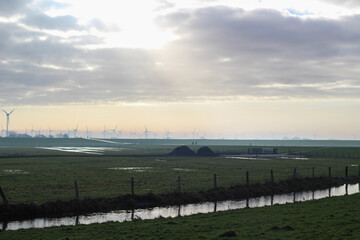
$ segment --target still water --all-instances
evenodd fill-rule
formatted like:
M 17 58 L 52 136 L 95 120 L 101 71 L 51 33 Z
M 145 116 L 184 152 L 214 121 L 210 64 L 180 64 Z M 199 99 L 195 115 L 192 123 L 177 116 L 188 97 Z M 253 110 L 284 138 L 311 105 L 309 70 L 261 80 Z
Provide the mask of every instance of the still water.
M 319 199 L 336 196 L 349 195 L 360 192 L 360 188 L 359 184 L 347 184 L 339 187 L 335 187 L 324 190 L 309 191 L 269 196 L 264 196 L 257 198 L 251 198 L 246 200 L 234 201 L 209 202 L 197 204 L 190 204 L 177 206 L 159 207 L 145 209 L 125 210 L 121 210 L 104 213 L 96 213 L 88 215 L 59 218 L 43 218 L 21 221 L 15 221 L 4 223 L 0 223 L 0 228 L 3 230 L 13 230 L 35 228 L 42 228 L 58 226 L 65 226 L 83 224 L 102 223 L 111 221 L 116 222 L 132 221 L 136 219 L 153 219 L 161 217 L 167 218 L 171 218 L 183 216 L 187 216 L 202 213 L 206 213 L 239 209 L 248 208 L 252 208 L 268 206 L 279 204 L 288 204 L 292 203 Z

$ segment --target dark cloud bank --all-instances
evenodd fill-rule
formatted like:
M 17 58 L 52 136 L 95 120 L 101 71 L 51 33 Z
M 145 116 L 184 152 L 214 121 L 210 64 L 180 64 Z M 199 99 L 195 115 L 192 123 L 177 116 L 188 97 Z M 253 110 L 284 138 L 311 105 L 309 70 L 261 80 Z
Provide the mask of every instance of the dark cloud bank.
M 214 7 L 195 10 L 186 10 L 158 18 L 155 22 L 163 29 L 172 29 L 180 38 L 157 50 L 115 48 L 111 49 L 88 49 L 83 46 L 90 44 L 101 44 L 103 39 L 90 35 L 86 28 L 93 27 L 106 31 L 106 27 L 99 20 L 95 20 L 87 26 L 79 26 L 76 18 L 72 16 L 50 17 L 22 6 L 21 1 L 17 1 L 18 5 L 5 1 L 9 10 L 8 16 L 20 11 L 27 14 L 20 21 L 22 25 L 15 23 L 0 23 L 0 35 L 3 39 L 0 43 L 1 60 L 0 73 L 0 103 L 13 105 L 32 104 L 45 104 L 88 103 L 122 101 L 186 101 L 198 99 L 249 97 L 290 98 L 358 98 L 360 82 L 358 74 L 360 49 L 358 44 L 360 39 L 360 29 L 352 27 L 360 25 L 360 16 L 347 17 L 339 20 L 313 19 L 302 20 L 295 17 L 287 17 L 276 11 L 264 10 L 248 11 L 225 7 Z M 41 31 L 45 29 L 65 31 L 74 30 L 79 31 L 81 35 L 69 38 L 56 37 Z

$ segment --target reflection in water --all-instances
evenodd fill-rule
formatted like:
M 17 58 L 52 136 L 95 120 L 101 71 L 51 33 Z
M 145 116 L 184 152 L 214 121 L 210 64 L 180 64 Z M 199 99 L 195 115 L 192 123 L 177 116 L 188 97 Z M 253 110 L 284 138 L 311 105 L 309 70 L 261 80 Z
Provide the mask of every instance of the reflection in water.
M 77 215 L 75 221 L 75 225 L 79 225 L 80 224 L 79 219 L 79 215 Z
M 207 213 L 221 211 L 225 211 L 237 209 L 261 207 L 282 204 L 314 200 L 328 197 L 354 194 L 360 192 L 360 184 L 353 184 L 351 185 L 343 185 L 339 187 L 335 187 L 330 189 L 302 192 L 277 195 L 269 196 L 265 196 L 238 201 L 234 201 L 210 202 L 198 204 L 191 204 L 176 206 L 158 207 L 147 209 L 125 210 L 115 211 L 107 213 L 98 213 L 90 215 L 72 217 L 58 218 L 40 218 L 32 220 L 20 221 L 15 221 L 6 223 L 0 223 L 0 228 L 4 230 L 12 230 L 34 228 L 41 228 L 65 225 L 74 225 L 83 224 L 102 223 L 112 221 L 117 222 L 132 221 L 135 219 L 153 219 L 161 217 L 167 218 L 170 217 L 187 216 L 202 213 Z
M 6 222 L 2 223 L 2 228 L 1 228 L 3 231 L 7 229 L 8 223 L 9 222 Z
M 135 214 L 135 210 L 133 208 L 131 211 L 131 219 L 133 222 Z

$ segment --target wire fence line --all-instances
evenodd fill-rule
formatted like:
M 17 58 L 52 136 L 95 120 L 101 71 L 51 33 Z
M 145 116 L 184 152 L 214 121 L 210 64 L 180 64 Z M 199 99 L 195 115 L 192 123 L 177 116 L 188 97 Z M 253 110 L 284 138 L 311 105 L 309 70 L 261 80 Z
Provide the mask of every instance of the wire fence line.
M 337 177 L 348 178 L 352 176 L 360 176 L 360 166 L 356 165 L 352 165 L 351 167 L 345 166 L 345 168 L 320 167 L 313 167 L 281 168 L 267 170 L 261 169 L 250 169 L 237 172 L 236 181 L 234 178 L 230 178 L 225 174 L 214 173 L 200 179 L 185 177 L 178 175 L 179 176 L 174 175 L 174 179 L 169 181 L 168 186 L 164 186 L 161 192 L 165 193 L 172 192 L 180 192 L 203 191 L 210 189 L 214 189 L 222 187 L 228 187 L 238 185 L 249 185 L 259 183 L 259 184 L 269 182 L 273 183 L 291 179 L 298 179 L 322 177 Z M 152 192 L 152 189 L 148 188 L 152 184 L 148 182 L 141 182 L 141 179 L 137 179 L 131 176 L 127 192 L 125 189 L 126 194 L 136 195 L 137 193 L 144 194 L 144 187 L 147 192 Z M 78 184 L 78 180 L 74 180 L 74 195 L 76 199 L 79 199 L 81 195 L 81 184 Z M 8 204 L 9 201 L 0 185 L 0 196 L 2 199 L 3 204 Z M 207 182 L 200 189 L 195 186 L 196 181 Z

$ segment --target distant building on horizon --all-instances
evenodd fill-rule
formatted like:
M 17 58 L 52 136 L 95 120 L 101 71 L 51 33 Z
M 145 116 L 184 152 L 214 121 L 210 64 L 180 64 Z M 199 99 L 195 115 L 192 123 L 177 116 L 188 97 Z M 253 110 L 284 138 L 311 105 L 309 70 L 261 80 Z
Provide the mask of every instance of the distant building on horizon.
M 248 148 L 248 154 L 277 154 L 277 148 Z

